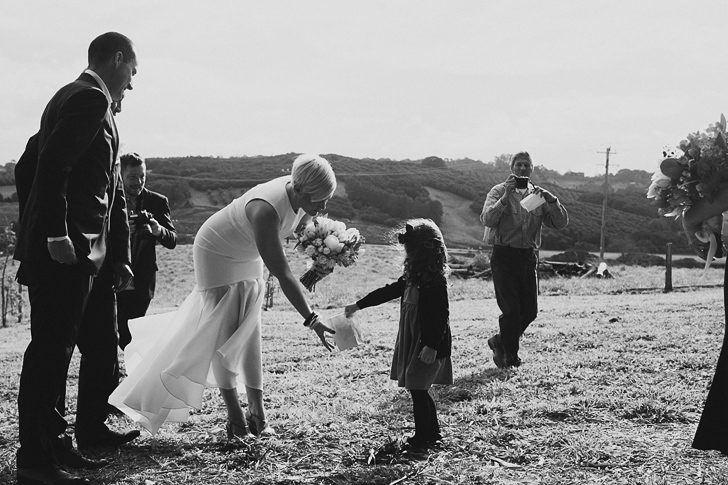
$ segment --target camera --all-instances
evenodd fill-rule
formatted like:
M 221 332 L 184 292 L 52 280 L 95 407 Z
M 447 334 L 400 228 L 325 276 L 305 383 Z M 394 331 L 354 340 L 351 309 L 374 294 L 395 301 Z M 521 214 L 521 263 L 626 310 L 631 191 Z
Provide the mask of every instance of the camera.
M 130 213 L 128 217 L 129 218 L 129 222 L 133 222 L 138 225 L 148 224 L 152 218 L 151 214 L 145 210 L 141 210 L 141 211 Z
M 515 177 L 516 187 L 518 189 L 523 189 L 527 188 L 529 180 L 529 177 L 523 177 L 517 176 Z

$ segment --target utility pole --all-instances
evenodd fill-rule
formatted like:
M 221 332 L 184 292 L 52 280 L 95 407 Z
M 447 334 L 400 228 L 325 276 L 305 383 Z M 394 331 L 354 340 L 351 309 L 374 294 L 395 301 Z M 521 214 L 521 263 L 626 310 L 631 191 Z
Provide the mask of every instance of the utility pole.
M 608 187 L 609 164 L 609 156 L 611 151 L 611 147 L 607 147 L 606 152 L 597 152 L 600 153 L 606 153 L 605 173 L 604 190 L 601 225 L 600 236 L 600 256 L 599 261 L 602 262 L 604 261 L 605 233 L 605 228 L 606 214 L 608 193 L 609 185 Z

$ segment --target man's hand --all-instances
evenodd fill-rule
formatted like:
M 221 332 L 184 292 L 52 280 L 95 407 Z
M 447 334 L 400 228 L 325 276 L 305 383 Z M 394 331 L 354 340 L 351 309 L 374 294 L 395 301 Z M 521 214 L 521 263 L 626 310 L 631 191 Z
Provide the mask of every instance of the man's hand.
M 64 264 L 75 264 L 78 262 L 73 245 L 69 237 L 66 237 L 65 239 L 57 241 L 47 241 L 47 247 L 52 260 Z
M 539 194 L 542 196 L 547 203 L 552 203 L 557 201 L 557 198 L 551 193 L 547 190 L 541 187 L 537 186 L 535 186 L 534 191 L 534 193 Z
M 123 291 L 125 289 L 132 283 L 133 273 L 129 265 L 124 263 L 115 263 L 113 267 L 114 277 L 114 290 L 117 292 Z
M 505 184 L 505 190 L 503 195 L 501 198 L 501 202 L 505 204 L 510 195 L 516 190 L 516 177 L 514 174 L 510 174 L 508 178 L 506 179 Z
M 150 216 L 148 226 L 150 230 L 151 233 L 156 237 L 158 237 L 161 233 L 161 227 L 157 220 Z
M 702 231 L 702 224 L 697 225 L 689 224 L 686 218 L 682 216 L 683 229 L 690 246 L 701 259 L 705 260 L 707 256 L 708 245 L 700 240 L 696 235 Z

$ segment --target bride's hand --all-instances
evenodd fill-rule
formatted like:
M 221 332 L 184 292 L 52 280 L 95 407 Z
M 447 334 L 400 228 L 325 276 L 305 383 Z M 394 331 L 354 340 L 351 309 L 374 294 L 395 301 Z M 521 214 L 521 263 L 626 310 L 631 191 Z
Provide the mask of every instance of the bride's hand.
M 317 335 L 327 350 L 332 351 L 334 347 L 326 338 L 326 333 L 335 334 L 335 331 L 322 323 L 319 319 L 317 314 L 313 321 L 311 322 L 310 327 Z

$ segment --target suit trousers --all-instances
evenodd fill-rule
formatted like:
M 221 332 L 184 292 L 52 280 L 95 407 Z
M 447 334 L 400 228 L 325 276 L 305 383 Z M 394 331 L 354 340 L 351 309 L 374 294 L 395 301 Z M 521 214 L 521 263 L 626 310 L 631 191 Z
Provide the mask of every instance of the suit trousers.
M 65 390 L 69 364 L 76 342 L 84 310 L 91 288 L 93 278 L 78 265 L 65 265 L 49 260 L 21 262 L 21 269 L 27 281 L 31 308 L 31 340 L 25 352 L 21 374 L 18 401 L 20 446 L 17 452 L 17 468 L 39 468 L 55 463 L 55 450 L 63 445 L 63 437 L 68 424 L 56 407 L 61 396 L 65 396 Z
M 534 250 L 529 248 L 525 249 L 502 246 L 494 246 L 491 258 L 492 277 L 498 306 L 501 312 L 499 318 L 500 342 L 509 358 L 517 358 L 519 349 L 519 339 L 532 321 L 536 318 L 538 310 L 537 300 L 538 292 L 538 287 L 536 275 L 536 256 Z
M 105 265 L 94 279 L 92 287 L 83 316 L 77 340 L 77 344 L 81 357 L 79 373 L 75 432 L 77 437 L 82 434 L 91 435 L 103 431 L 107 417 L 108 399 L 118 383 L 118 342 L 116 320 L 116 298 L 114 290 L 114 276 L 112 270 Z
M 118 323 L 119 345 L 122 350 L 131 342 L 132 337 L 129 330 L 128 324 L 128 320 L 145 316 L 150 304 L 151 299 L 147 296 L 148 292 L 143 292 L 136 290 L 126 290 L 117 294 Z

